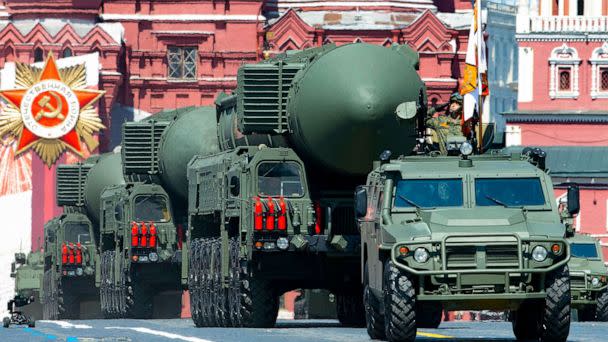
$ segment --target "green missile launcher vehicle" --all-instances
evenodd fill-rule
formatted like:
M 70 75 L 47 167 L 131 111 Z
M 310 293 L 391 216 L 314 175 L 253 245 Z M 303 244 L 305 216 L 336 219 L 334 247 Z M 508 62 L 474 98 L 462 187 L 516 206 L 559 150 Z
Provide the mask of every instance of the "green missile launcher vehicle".
M 364 326 L 364 316 L 360 278 L 360 236 L 355 222 L 352 192 L 356 185 L 363 183 L 377 155 L 388 147 L 399 153 L 409 153 L 414 147 L 418 123 L 414 115 L 426 102 L 424 86 L 416 71 L 418 64 L 417 54 L 406 46 L 387 48 L 366 44 L 351 44 L 338 47 L 331 45 L 278 56 L 260 63 L 243 65 L 238 71 L 236 92 L 230 95 L 222 94 L 216 99 L 218 136 L 221 153 L 195 157 L 188 166 L 189 198 L 188 254 L 183 253 L 189 267 L 183 276 L 188 282 L 193 320 L 197 326 L 230 326 L 269 327 L 275 325 L 280 294 L 298 288 L 325 289 L 335 294 L 337 315 L 341 323 L 348 326 Z
M 42 307 L 40 303 L 40 295 L 43 273 L 43 256 L 41 251 L 33 251 L 26 255 L 23 253 L 15 253 L 15 260 L 11 265 L 11 272 L 10 276 L 15 279 L 15 290 L 16 298 L 22 298 L 26 299 L 30 302 L 20 310 L 32 320 L 42 319 Z
M 554 193 L 551 178 L 544 170 L 544 152 L 535 149 L 524 154 L 503 155 L 499 153 L 475 156 L 469 156 L 473 149 L 467 142 L 461 145 L 462 156 L 416 155 L 390 160 L 390 153 L 383 153 L 380 164 L 369 174 L 367 183 L 356 190 L 356 212 L 362 237 L 361 260 L 368 334 L 373 338 L 394 341 L 414 341 L 417 328 L 436 328 L 440 324 L 443 310 L 510 310 L 514 333 L 518 340 L 567 341 L 570 323 L 570 284 L 568 266 L 570 246 L 565 239 L 566 230 L 553 197 Z M 572 187 L 569 191 L 569 216 L 579 211 L 578 188 Z
M 591 236 L 577 234 L 567 240 L 570 244 L 571 258 L 568 264 L 570 272 L 570 276 L 572 299 L 572 308 L 577 309 L 579 321 L 600 321 L 604 322 L 608 321 L 608 270 L 606 267 L 599 241 Z

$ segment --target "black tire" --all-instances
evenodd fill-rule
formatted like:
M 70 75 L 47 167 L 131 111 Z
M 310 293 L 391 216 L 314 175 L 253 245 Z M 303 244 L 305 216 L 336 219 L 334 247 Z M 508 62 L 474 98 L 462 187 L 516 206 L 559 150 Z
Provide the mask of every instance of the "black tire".
M 547 295 L 545 301 L 544 311 L 540 328 L 540 337 L 541 341 L 546 341 L 557 342 L 566 341 L 569 334 L 571 317 L 570 305 L 571 301 L 570 285 L 569 270 L 567 265 L 546 276 L 545 287 Z
M 384 291 L 385 325 L 385 333 L 389 342 L 397 341 L 402 342 L 415 341 L 417 329 L 416 324 L 416 314 L 415 310 L 416 304 L 416 296 L 413 284 L 408 275 L 402 272 L 390 261 L 385 264 L 383 277 Z
M 60 296 L 59 298 L 60 306 L 60 310 L 59 319 L 80 319 L 80 302 L 78 298 L 73 294 L 71 290 L 65 287 L 65 285 L 60 282 L 59 285 L 59 292 Z
M 437 329 L 441 323 L 443 314 L 443 308 L 441 303 L 427 302 L 418 302 L 416 308 L 416 322 L 418 328 L 424 328 Z
M 251 272 L 246 260 L 241 260 L 241 268 L 245 270 L 240 276 L 241 282 L 241 323 L 243 327 L 258 328 L 270 328 L 275 326 L 279 308 L 279 297 L 275 292 L 270 281 L 264 279 L 256 278 Z
M 342 326 L 351 327 L 366 327 L 365 309 L 363 303 L 362 291 L 357 291 L 356 293 L 336 294 L 336 307 L 338 319 Z
M 3 327 L 5 328 L 9 328 L 10 324 L 10 320 L 11 321 L 9 317 L 4 317 L 3 320 Z
M 229 325 L 232 327 L 238 327 L 242 326 L 242 315 L 241 310 L 242 306 L 241 285 L 240 275 L 241 271 L 240 266 L 240 246 L 238 240 L 235 238 L 231 238 L 230 241 L 229 253 L 230 273 L 230 286 L 227 293 L 227 308 L 229 315 Z
M 212 303 L 212 291 L 213 293 L 212 283 L 213 277 L 211 265 L 212 249 L 212 239 L 204 239 L 202 242 L 202 252 L 200 256 L 201 264 L 201 274 L 200 272 L 201 286 L 200 293 L 202 318 L 205 326 L 212 327 L 218 326 L 217 325 L 215 314 L 215 310 Z
M 514 334 L 518 341 L 526 341 L 533 340 L 538 341 L 539 337 L 539 327 L 542 311 L 538 308 L 542 308 L 542 303 L 536 302 L 523 302 L 520 306 L 517 311 L 512 311 L 510 317 Z
M 595 313 L 596 317 L 596 320 L 600 322 L 608 322 L 608 290 L 604 290 L 598 297 L 597 300 L 597 304 Z
M 115 314 L 114 312 L 113 303 L 112 297 L 114 289 L 113 274 L 113 266 L 111 263 L 112 258 L 113 251 L 103 251 L 101 257 L 100 301 L 101 310 L 103 317 L 107 319 L 113 319 Z
M 190 305 L 191 317 L 196 327 L 204 327 L 203 320 L 202 321 L 200 290 L 200 258 L 199 258 L 201 251 L 201 239 L 194 239 L 190 245 L 188 259 L 189 265 L 188 288 L 190 296 Z
M 43 319 L 48 320 L 55 320 L 59 319 L 59 309 L 58 294 L 57 281 L 55 275 L 53 271 L 49 269 L 44 272 L 43 278 L 43 282 L 44 292 L 41 303 L 43 307 Z
M 122 275 L 126 278 L 127 291 L 119 291 L 120 295 L 119 299 L 121 303 L 125 301 L 127 305 L 127 317 L 139 319 L 148 319 L 152 318 L 153 312 L 153 298 L 150 287 L 142 281 L 136 278 L 136 276 L 126 277 L 126 273 Z
M 218 238 L 212 241 L 211 245 L 212 253 L 211 266 L 213 275 L 211 279 L 212 285 L 212 296 L 211 300 L 214 311 L 215 320 L 218 327 L 225 327 L 229 326 L 229 316 L 226 309 L 227 307 L 226 300 L 227 302 L 227 289 L 223 287 L 223 279 L 221 266 L 222 262 L 221 240 Z
M 364 291 L 363 296 L 366 324 L 366 329 L 370 338 L 375 339 L 383 340 L 386 338 L 384 316 L 381 310 L 381 303 L 372 292 L 369 283 L 368 263 L 366 261 L 364 265 Z

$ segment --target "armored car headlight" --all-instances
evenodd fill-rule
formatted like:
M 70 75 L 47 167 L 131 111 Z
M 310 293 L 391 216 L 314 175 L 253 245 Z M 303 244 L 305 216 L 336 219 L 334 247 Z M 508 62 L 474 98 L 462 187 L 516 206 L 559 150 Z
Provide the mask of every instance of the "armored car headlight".
M 287 238 L 283 237 L 279 237 L 276 242 L 277 247 L 282 250 L 286 250 L 289 246 L 289 241 Z
M 460 150 L 461 154 L 467 156 L 472 154 L 473 152 L 473 146 L 468 142 L 463 142 L 460 147 Z
M 425 248 L 421 247 L 420 247 L 416 249 L 414 253 L 414 259 L 419 263 L 425 263 L 429 258 L 429 253 Z
M 158 254 L 154 252 L 150 252 L 152 253 L 149 253 L 148 257 L 151 262 L 157 262 L 159 258 Z
M 596 277 L 594 277 L 591 279 L 591 283 L 593 287 L 597 287 L 600 286 L 600 279 Z
M 79 276 L 83 275 L 83 269 L 81 268 L 77 268 L 76 270 L 76 274 Z
M 542 246 L 539 245 L 539 246 L 534 247 L 532 251 L 532 257 L 535 261 L 540 262 L 544 262 L 542 261 L 546 260 L 548 253 L 546 248 Z

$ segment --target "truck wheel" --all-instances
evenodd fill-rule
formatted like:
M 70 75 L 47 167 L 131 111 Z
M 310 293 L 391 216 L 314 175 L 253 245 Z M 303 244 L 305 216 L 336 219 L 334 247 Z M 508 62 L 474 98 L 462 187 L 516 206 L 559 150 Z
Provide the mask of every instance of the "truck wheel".
M 366 326 L 368 334 L 371 339 L 377 339 L 382 340 L 386 338 L 385 333 L 385 328 L 384 317 L 380 311 L 380 303 L 371 291 L 366 281 L 364 289 L 364 301 L 366 322 Z M 367 274 L 367 266 L 365 271 Z
M 608 322 L 608 290 L 604 290 L 598 297 L 597 300 L 596 313 L 596 317 L 597 321 L 604 322 Z
M 337 316 L 339 321 L 343 326 L 352 327 L 364 327 L 366 323 L 365 316 L 365 311 L 363 301 L 362 291 L 358 291 L 355 293 L 348 293 L 336 294 L 336 302 Z
M 545 282 L 546 294 L 544 312 L 540 329 L 540 335 L 541 341 L 552 341 L 550 342 L 566 341 L 569 334 L 570 326 L 570 306 L 571 300 L 569 270 L 567 265 L 546 276 Z
M 270 281 L 264 279 L 256 278 L 250 270 L 249 266 L 244 267 L 245 272 L 241 273 L 241 306 L 242 326 L 253 328 L 270 328 L 275 326 L 279 308 L 279 297 L 275 292 Z M 247 260 L 242 260 L 242 263 L 247 263 Z
M 79 319 L 80 315 L 80 303 L 78 299 L 69 288 L 67 288 L 60 280 L 58 288 L 59 297 L 60 309 L 59 319 Z
M 390 261 L 385 264 L 383 280 L 384 288 L 385 328 L 386 337 L 390 341 L 398 341 L 402 342 L 415 340 L 417 331 L 415 306 L 416 302 L 416 296 L 413 284 L 409 277 L 403 273 Z
M 443 309 L 441 303 L 425 302 L 418 302 L 416 309 L 416 322 L 418 328 L 424 328 L 437 329 L 439 326 L 442 320 Z
M 221 245 L 221 238 L 216 238 L 211 241 L 212 251 L 211 266 L 213 273 L 211 280 L 212 286 L 212 306 L 214 310 L 214 315 L 216 319 L 217 326 L 222 327 L 227 327 L 229 324 L 229 319 L 226 308 L 227 306 L 226 302 L 227 298 L 226 290 L 223 286 L 223 278 L 221 264 L 222 264 Z
M 512 328 L 515 336 L 518 341 L 533 340 L 539 340 L 539 335 L 538 328 L 540 323 L 541 315 L 540 306 L 541 308 L 541 303 L 537 302 L 530 302 L 526 301 L 520 305 L 517 311 L 512 311 L 510 316 L 512 324 Z
M 231 238 L 230 241 L 229 257 L 230 271 L 230 285 L 227 294 L 227 309 L 229 316 L 229 325 L 232 327 L 240 327 L 242 323 L 241 309 L 242 305 L 241 301 L 240 262 L 240 245 L 236 238 Z
M 59 314 L 58 291 L 54 273 L 51 269 L 44 272 L 43 278 L 44 294 L 42 303 L 43 307 L 43 318 L 46 320 L 56 320 L 59 318 Z
M 200 255 L 201 265 L 201 300 L 202 315 L 205 326 L 211 327 L 218 326 L 215 317 L 215 311 L 212 302 L 212 280 L 213 278 L 211 265 L 212 247 L 212 239 L 204 239 L 202 243 L 202 254 Z
M 3 320 L 3 327 L 5 328 L 9 328 L 10 324 L 10 318 L 8 317 L 4 317 Z
M 103 316 L 107 319 L 111 319 L 114 318 L 113 301 L 114 284 L 113 279 L 113 257 L 114 251 L 104 251 L 101 256 L 101 272 L 100 276 L 101 280 L 100 287 L 100 303 Z
M 121 309 L 126 306 L 126 316 L 139 319 L 148 319 L 152 318 L 153 310 L 153 298 L 150 287 L 141 280 L 137 279 L 137 275 L 133 273 L 133 269 L 125 270 L 123 266 L 122 268 L 119 291 L 119 306 Z
M 189 252 L 188 259 L 189 263 L 188 272 L 189 272 L 188 279 L 188 287 L 190 302 L 191 317 L 196 327 L 202 327 L 204 326 L 201 313 L 200 300 L 200 261 L 199 257 L 201 244 L 201 239 L 194 239 L 191 243 L 188 252 Z

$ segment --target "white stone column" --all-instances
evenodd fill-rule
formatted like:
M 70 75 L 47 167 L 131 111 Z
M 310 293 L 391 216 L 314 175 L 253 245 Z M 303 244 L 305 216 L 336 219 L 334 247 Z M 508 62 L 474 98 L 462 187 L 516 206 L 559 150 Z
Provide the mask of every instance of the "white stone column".
M 549 94 L 551 98 L 555 98 L 556 94 L 556 74 L 557 72 L 555 62 L 551 62 L 550 73 L 550 90 Z
M 519 47 L 518 50 L 519 59 L 518 70 L 518 102 L 522 103 L 525 102 L 532 102 L 533 100 L 534 67 L 534 50 L 530 47 Z
M 530 23 L 529 4 L 529 0 L 520 0 L 518 9 L 518 13 L 516 19 L 516 33 L 530 33 Z

